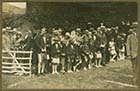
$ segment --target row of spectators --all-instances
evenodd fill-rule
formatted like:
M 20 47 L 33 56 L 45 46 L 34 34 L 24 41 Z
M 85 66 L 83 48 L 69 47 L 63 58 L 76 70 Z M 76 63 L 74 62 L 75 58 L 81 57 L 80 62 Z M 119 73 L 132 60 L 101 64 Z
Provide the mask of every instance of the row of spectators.
M 38 75 L 38 76 L 42 74 L 43 76 L 46 72 L 50 72 L 53 74 L 57 74 L 60 72 L 64 73 L 67 72 L 69 73 L 83 69 L 85 70 L 90 69 L 93 67 L 101 67 L 106 66 L 106 64 L 110 62 L 114 62 L 118 60 L 124 60 L 126 55 L 126 41 L 128 34 L 122 32 L 118 32 L 120 31 L 118 26 L 113 27 L 109 28 L 106 28 L 102 22 L 101 26 L 96 29 L 92 28 L 86 29 L 77 28 L 71 31 L 72 32 L 67 32 L 64 30 L 60 28 L 56 29 L 57 28 L 48 29 L 44 27 L 40 29 L 34 29 L 30 30 L 26 33 L 24 33 L 25 35 L 16 28 L 10 29 L 12 28 L 8 27 L 2 29 L 3 33 L 2 38 L 3 36 L 3 49 L 18 50 L 23 50 L 28 51 L 32 50 L 33 51 L 32 60 L 32 66 L 33 70 L 32 71 L 33 73 Z M 40 32 L 34 32 L 35 30 Z M 131 33 L 131 28 L 130 31 Z

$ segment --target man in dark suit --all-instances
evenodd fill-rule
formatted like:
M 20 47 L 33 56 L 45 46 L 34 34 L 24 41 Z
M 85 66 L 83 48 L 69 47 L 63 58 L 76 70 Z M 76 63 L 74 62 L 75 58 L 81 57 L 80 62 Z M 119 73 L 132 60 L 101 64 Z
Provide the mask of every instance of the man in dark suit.
M 35 41 L 36 47 L 36 51 L 38 55 L 38 75 L 42 74 L 43 75 L 44 75 L 45 65 L 45 59 L 46 45 L 46 37 L 45 36 L 46 32 L 46 28 L 42 28 L 40 32 L 37 36 Z
M 32 61 L 31 59 L 32 67 L 32 73 L 35 74 L 37 73 L 37 60 L 38 62 L 37 58 L 38 60 L 37 55 L 36 49 L 37 47 L 35 42 L 36 38 L 36 33 L 32 31 L 29 31 L 28 35 L 27 36 L 24 41 L 24 49 L 27 51 L 31 51 L 31 49 L 33 53 L 32 56 Z
M 104 66 L 105 66 L 107 62 L 106 61 L 107 47 L 107 38 L 105 33 L 106 29 L 105 26 L 100 26 L 97 30 L 97 37 L 96 44 L 96 48 L 99 48 L 102 54 L 102 60 L 101 64 Z
M 133 70 L 135 74 L 137 74 L 138 68 L 138 62 L 137 58 L 138 50 L 138 43 L 137 32 L 137 28 L 138 24 L 139 23 L 136 22 L 132 23 L 132 25 L 130 31 L 129 29 L 130 35 L 128 35 L 127 40 L 127 54 L 128 58 L 130 58 L 132 65 Z

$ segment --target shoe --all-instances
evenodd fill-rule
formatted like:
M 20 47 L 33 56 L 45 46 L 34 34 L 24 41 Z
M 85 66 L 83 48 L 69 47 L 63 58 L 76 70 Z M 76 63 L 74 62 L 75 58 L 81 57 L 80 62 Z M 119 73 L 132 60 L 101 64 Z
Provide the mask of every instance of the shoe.
M 97 67 L 97 65 L 94 65 L 94 67 Z
M 104 67 L 101 65 L 99 65 L 99 67 Z
M 55 72 L 55 74 L 60 74 L 57 72 Z
M 55 74 L 55 72 L 52 72 L 52 74 Z
M 88 69 L 91 69 L 91 67 L 92 66 L 88 65 Z
M 61 73 L 65 73 L 66 72 L 62 70 Z
M 97 68 L 99 68 L 98 64 L 96 67 Z
M 86 66 L 85 68 L 84 66 L 84 70 L 87 70 Z
M 45 76 L 45 73 L 41 73 L 41 75 Z
M 73 70 L 76 71 L 76 67 L 74 65 Z
M 102 64 L 101 66 L 106 66 L 106 64 Z
M 70 69 L 70 73 L 73 73 L 72 69 L 71 71 Z
M 77 72 L 79 72 L 78 68 L 76 71 Z
M 37 76 L 38 78 L 40 75 L 40 73 L 38 73 Z

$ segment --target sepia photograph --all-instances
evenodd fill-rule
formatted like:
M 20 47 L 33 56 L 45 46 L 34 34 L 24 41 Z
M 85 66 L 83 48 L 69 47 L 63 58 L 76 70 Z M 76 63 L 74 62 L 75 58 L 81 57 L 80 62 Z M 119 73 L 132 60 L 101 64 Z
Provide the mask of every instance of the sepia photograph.
M 2 89 L 131 89 L 138 90 L 138 65 L 140 62 L 138 62 L 138 3 L 136 2 L 35 2 L 29 1 L 27 2 L 2 2 L 2 62 Z

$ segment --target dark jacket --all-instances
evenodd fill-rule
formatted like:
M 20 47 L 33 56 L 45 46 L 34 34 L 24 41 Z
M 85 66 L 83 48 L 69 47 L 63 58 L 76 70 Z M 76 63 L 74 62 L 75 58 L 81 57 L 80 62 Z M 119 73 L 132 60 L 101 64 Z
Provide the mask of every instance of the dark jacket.
M 56 58 L 60 57 L 61 49 L 61 45 L 58 43 L 53 43 L 51 46 L 51 57 Z
M 83 43 L 80 48 L 82 53 L 82 54 L 87 55 L 89 55 L 90 51 L 89 47 L 87 43 Z
M 76 54 L 75 49 L 75 45 L 71 43 L 69 43 L 67 47 L 66 45 L 66 49 L 65 53 L 66 51 L 66 56 L 75 56 L 75 52 Z
M 24 41 L 25 46 L 25 50 L 30 51 L 32 48 L 34 52 L 35 48 L 36 50 L 35 38 L 36 40 L 36 34 L 35 33 L 33 34 L 29 34 L 28 36 Z
M 35 38 L 36 51 L 37 53 L 41 53 L 42 51 L 42 49 L 44 49 L 46 44 L 45 43 L 43 39 L 43 36 L 41 35 L 37 35 L 36 40 Z

